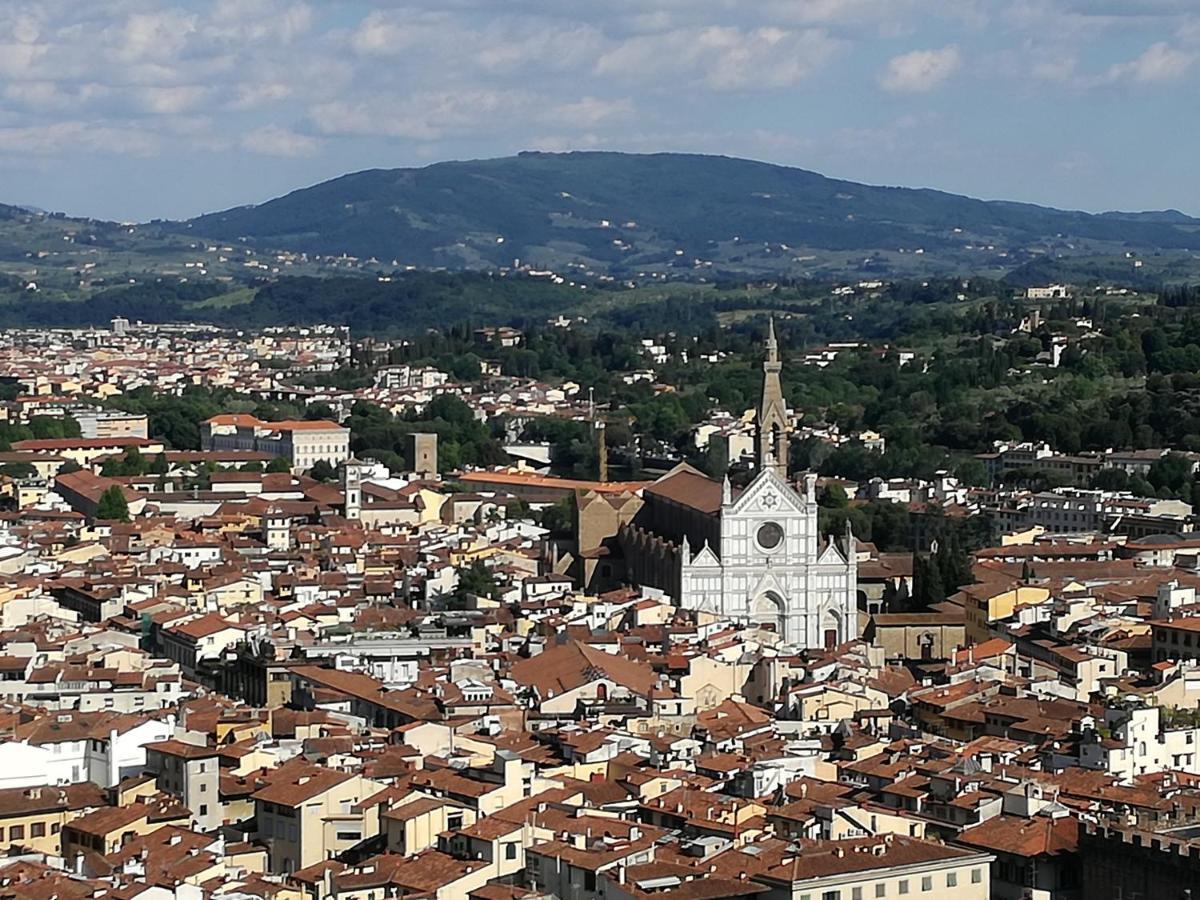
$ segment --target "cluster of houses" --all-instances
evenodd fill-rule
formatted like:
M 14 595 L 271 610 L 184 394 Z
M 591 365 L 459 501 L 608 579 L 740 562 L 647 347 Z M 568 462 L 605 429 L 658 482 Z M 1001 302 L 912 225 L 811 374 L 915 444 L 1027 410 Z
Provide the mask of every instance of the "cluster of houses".
M 681 603 L 670 589 L 617 572 L 613 536 L 642 505 L 665 518 L 653 548 L 665 567 L 679 552 L 666 536 L 673 522 L 729 529 L 819 489 L 815 474 L 790 483 L 785 465 L 755 476 L 774 491 L 761 507 L 683 466 L 654 481 L 583 481 L 512 467 L 439 475 L 435 435 L 413 434 L 411 464 L 403 472 L 351 456 L 346 430 L 335 421 L 272 421 L 231 413 L 201 423 L 202 449 L 175 450 L 131 423 L 97 418 L 92 435 L 17 443 L 2 461 L 30 465 L 38 477 L 2 475 L 9 502 L 0 516 L 0 899 L 376 900 L 397 897 L 479 900 L 988 898 L 1054 900 L 1184 896 L 1200 882 L 1200 540 L 1170 523 L 1191 511 L 1078 486 L 1028 495 L 1029 515 L 1003 489 L 969 487 L 952 478 L 840 482 L 850 502 L 888 502 L 993 520 L 994 540 L 971 555 L 961 584 L 943 584 L 944 599 L 919 599 L 933 553 L 887 552 L 852 534 L 820 538 L 818 562 L 844 552 L 852 612 L 819 648 L 790 642 L 784 620 L 726 603 Z M 123 327 L 77 349 L 70 385 L 36 368 L 7 407 L 18 422 L 59 401 L 95 400 L 112 372 L 169 392 L 170 358 L 184 351 L 243 354 L 233 381 L 247 391 L 264 357 L 338 356 L 338 330 L 231 337 Z M 578 387 L 523 385 L 464 392 L 477 406 L 581 412 Z M 427 369 L 389 367 L 362 396 L 413 397 L 456 387 Z M 0 347 L 0 370 L 14 372 L 62 339 L 51 332 Z M 984 461 L 1000 473 L 1054 457 L 1039 448 L 1005 447 Z M 112 474 L 105 464 L 133 449 L 162 463 L 147 474 Z M 574 502 L 577 535 L 566 539 L 540 512 Z M 713 420 L 707 439 L 755 438 L 748 420 Z M 332 482 L 272 461 L 301 455 L 337 469 Z M 1103 454 L 1100 467 L 1151 466 L 1163 456 Z M 763 554 L 784 538 L 779 525 L 754 533 Z M 802 612 L 822 591 L 814 579 L 793 596 Z M 159 358 L 126 365 L 134 343 Z M 103 516 L 119 495 L 124 514 Z

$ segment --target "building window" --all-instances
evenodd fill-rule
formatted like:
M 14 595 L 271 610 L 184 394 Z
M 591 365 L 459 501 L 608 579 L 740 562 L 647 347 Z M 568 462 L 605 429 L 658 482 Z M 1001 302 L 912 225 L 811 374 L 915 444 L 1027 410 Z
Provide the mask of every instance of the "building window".
M 932 881 L 933 881 L 932 876 L 923 876 L 921 886 L 922 892 L 927 892 L 931 891 L 933 886 Z
M 9 836 L 9 840 L 19 840 L 24 838 L 25 834 L 24 825 L 14 825 L 10 827 Z
M 517 843 L 513 842 L 505 843 L 505 859 L 510 860 L 515 860 L 517 857 Z
M 822 900 L 841 900 L 841 890 L 831 890 L 823 892 L 822 896 Z
M 956 887 L 958 883 L 957 880 L 957 872 L 951 872 L 947 873 L 946 880 L 946 887 Z
M 863 900 L 863 889 L 860 887 L 853 887 L 852 890 L 851 900 Z
M 886 883 L 881 883 L 875 884 L 875 898 L 881 898 L 886 897 Z
M 982 882 L 982 870 L 977 868 L 972 870 L 971 875 L 971 884 L 978 884 Z
M 898 884 L 898 894 L 905 895 L 909 893 L 909 884 L 907 880 L 901 880 Z
M 44 837 L 46 833 L 46 826 L 44 822 L 36 822 L 31 824 L 30 829 L 30 837 L 35 838 Z

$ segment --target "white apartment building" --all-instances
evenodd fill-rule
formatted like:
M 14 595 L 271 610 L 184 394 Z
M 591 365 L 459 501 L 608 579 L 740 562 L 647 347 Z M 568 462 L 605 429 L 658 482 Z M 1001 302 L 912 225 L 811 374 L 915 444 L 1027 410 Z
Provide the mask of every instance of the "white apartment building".
M 1113 707 L 1106 710 L 1104 724 L 1112 736 L 1105 737 L 1095 729 L 1086 730 L 1080 744 L 1080 765 L 1085 768 L 1102 770 L 1121 779 L 1131 780 L 1136 776 L 1169 770 L 1200 775 L 1200 727 L 1165 728 L 1161 722 L 1161 708 L 1153 706 L 1129 708 Z
M 288 420 L 276 422 L 266 422 L 247 414 L 225 414 L 211 417 L 201 425 L 201 450 L 253 450 L 291 459 L 294 471 L 307 471 L 317 462 L 323 460 L 335 466 L 350 458 L 350 431 L 329 420 Z

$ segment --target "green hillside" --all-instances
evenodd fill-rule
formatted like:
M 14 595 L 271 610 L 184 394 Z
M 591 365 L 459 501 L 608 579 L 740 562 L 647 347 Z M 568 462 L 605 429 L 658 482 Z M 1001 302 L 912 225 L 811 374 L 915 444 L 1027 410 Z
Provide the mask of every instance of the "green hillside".
M 1010 202 L 987 202 L 932 190 L 870 186 L 828 178 L 809 171 L 732 158 L 681 154 L 638 155 L 589 152 L 560 154 L 530 153 L 502 159 L 441 163 L 418 169 L 373 170 L 347 175 L 265 203 L 202 216 L 187 224 L 191 233 L 260 247 L 377 259 L 383 264 L 489 269 L 521 262 L 561 269 L 572 265 L 615 274 L 693 270 L 735 274 L 825 275 L 840 271 L 1004 273 L 1039 258 L 1184 252 L 1200 249 L 1200 221 L 1175 212 L 1090 215 Z

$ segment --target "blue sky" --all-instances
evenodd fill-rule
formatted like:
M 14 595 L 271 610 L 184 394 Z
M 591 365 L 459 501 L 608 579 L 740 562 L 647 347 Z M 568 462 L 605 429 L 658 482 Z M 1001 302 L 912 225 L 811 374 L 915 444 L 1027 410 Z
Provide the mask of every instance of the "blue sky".
M 676 150 L 746 156 L 874 183 L 932 187 L 979 196 L 1093 210 L 1175 208 L 1200 215 L 1191 147 L 1200 137 L 1200 4 L 1192 0 L 733 0 L 459 0 L 360 3 L 347 0 L 104 0 L 0 0 L 0 201 L 125 220 L 184 216 L 264 199 L 350 171 L 508 154 L 524 149 Z

